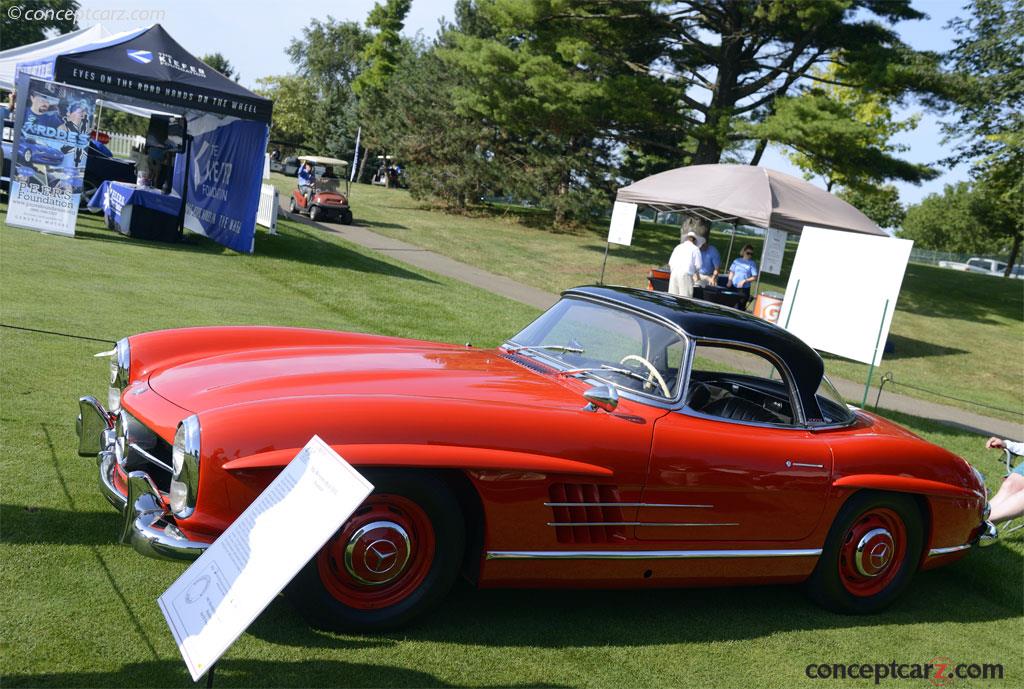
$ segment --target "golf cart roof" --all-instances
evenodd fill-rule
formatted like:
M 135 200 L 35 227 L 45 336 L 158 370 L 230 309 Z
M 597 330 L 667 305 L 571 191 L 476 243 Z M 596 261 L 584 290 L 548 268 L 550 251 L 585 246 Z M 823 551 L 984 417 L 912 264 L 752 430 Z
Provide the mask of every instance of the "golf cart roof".
M 329 165 L 346 167 L 349 162 L 342 160 L 328 157 L 312 156 L 299 156 L 299 161 L 308 161 L 315 165 Z

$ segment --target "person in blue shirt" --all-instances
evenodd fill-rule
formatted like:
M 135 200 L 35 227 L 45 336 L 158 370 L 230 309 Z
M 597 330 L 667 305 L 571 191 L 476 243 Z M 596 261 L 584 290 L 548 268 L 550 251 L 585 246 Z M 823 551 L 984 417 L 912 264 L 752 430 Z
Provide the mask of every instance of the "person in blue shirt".
M 299 190 L 302 192 L 306 200 L 306 206 L 310 203 L 311 197 L 315 183 L 315 173 L 312 164 L 308 161 L 304 161 L 297 174 Z
M 707 240 L 701 247 L 700 252 L 701 267 L 699 272 L 700 282 L 706 286 L 715 286 L 719 274 L 721 263 L 721 257 L 718 249 Z
M 748 244 L 742 248 L 740 257 L 736 258 L 732 263 L 729 269 L 728 279 L 728 283 L 731 287 L 744 290 L 747 302 L 750 298 L 750 291 L 752 284 L 756 279 L 758 274 L 758 268 L 756 263 L 753 259 L 754 251 L 752 245 Z

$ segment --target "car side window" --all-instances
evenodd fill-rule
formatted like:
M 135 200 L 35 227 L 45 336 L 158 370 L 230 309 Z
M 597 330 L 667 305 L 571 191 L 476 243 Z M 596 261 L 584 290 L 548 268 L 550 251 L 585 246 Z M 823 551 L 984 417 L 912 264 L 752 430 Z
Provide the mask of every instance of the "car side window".
M 738 422 L 793 426 L 797 421 L 792 405 L 791 384 L 768 357 L 756 351 L 709 343 L 697 343 L 688 383 L 686 404 L 688 408 L 701 414 Z

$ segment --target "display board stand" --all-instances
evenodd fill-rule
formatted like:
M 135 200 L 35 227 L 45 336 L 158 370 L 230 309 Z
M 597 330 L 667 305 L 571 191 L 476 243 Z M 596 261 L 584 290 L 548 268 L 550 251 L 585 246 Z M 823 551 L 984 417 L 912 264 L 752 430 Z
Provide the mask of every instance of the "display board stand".
M 886 299 L 879 325 L 872 362 L 869 365 L 867 377 L 861 407 L 866 407 L 866 404 L 872 376 L 875 368 L 874 362 L 877 358 L 878 348 L 880 344 L 881 338 L 884 328 L 885 320 L 888 313 L 889 299 Z

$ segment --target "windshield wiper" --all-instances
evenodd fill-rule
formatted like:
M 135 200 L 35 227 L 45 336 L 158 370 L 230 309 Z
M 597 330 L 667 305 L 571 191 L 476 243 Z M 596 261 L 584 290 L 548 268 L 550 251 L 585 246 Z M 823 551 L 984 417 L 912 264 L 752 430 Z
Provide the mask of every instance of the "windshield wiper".
M 584 353 L 584 349 L 579 347 L 566 346 L 550 344 L 544 345 L 522 346 L 505 348 L 508 353 L 514 354 L 524 350 L 542 350 L 555 351 L 565 353 L 573 353 L 580 354 Z
M 650 382 L 648 377 L 640 373 L 627 369 L 605 365 L 598 367 L 570 369 L 558 372 L 558 376 L 566 376 L 589 372 L 607 372 L 616 373 L 628 376 L 646 383 Z

